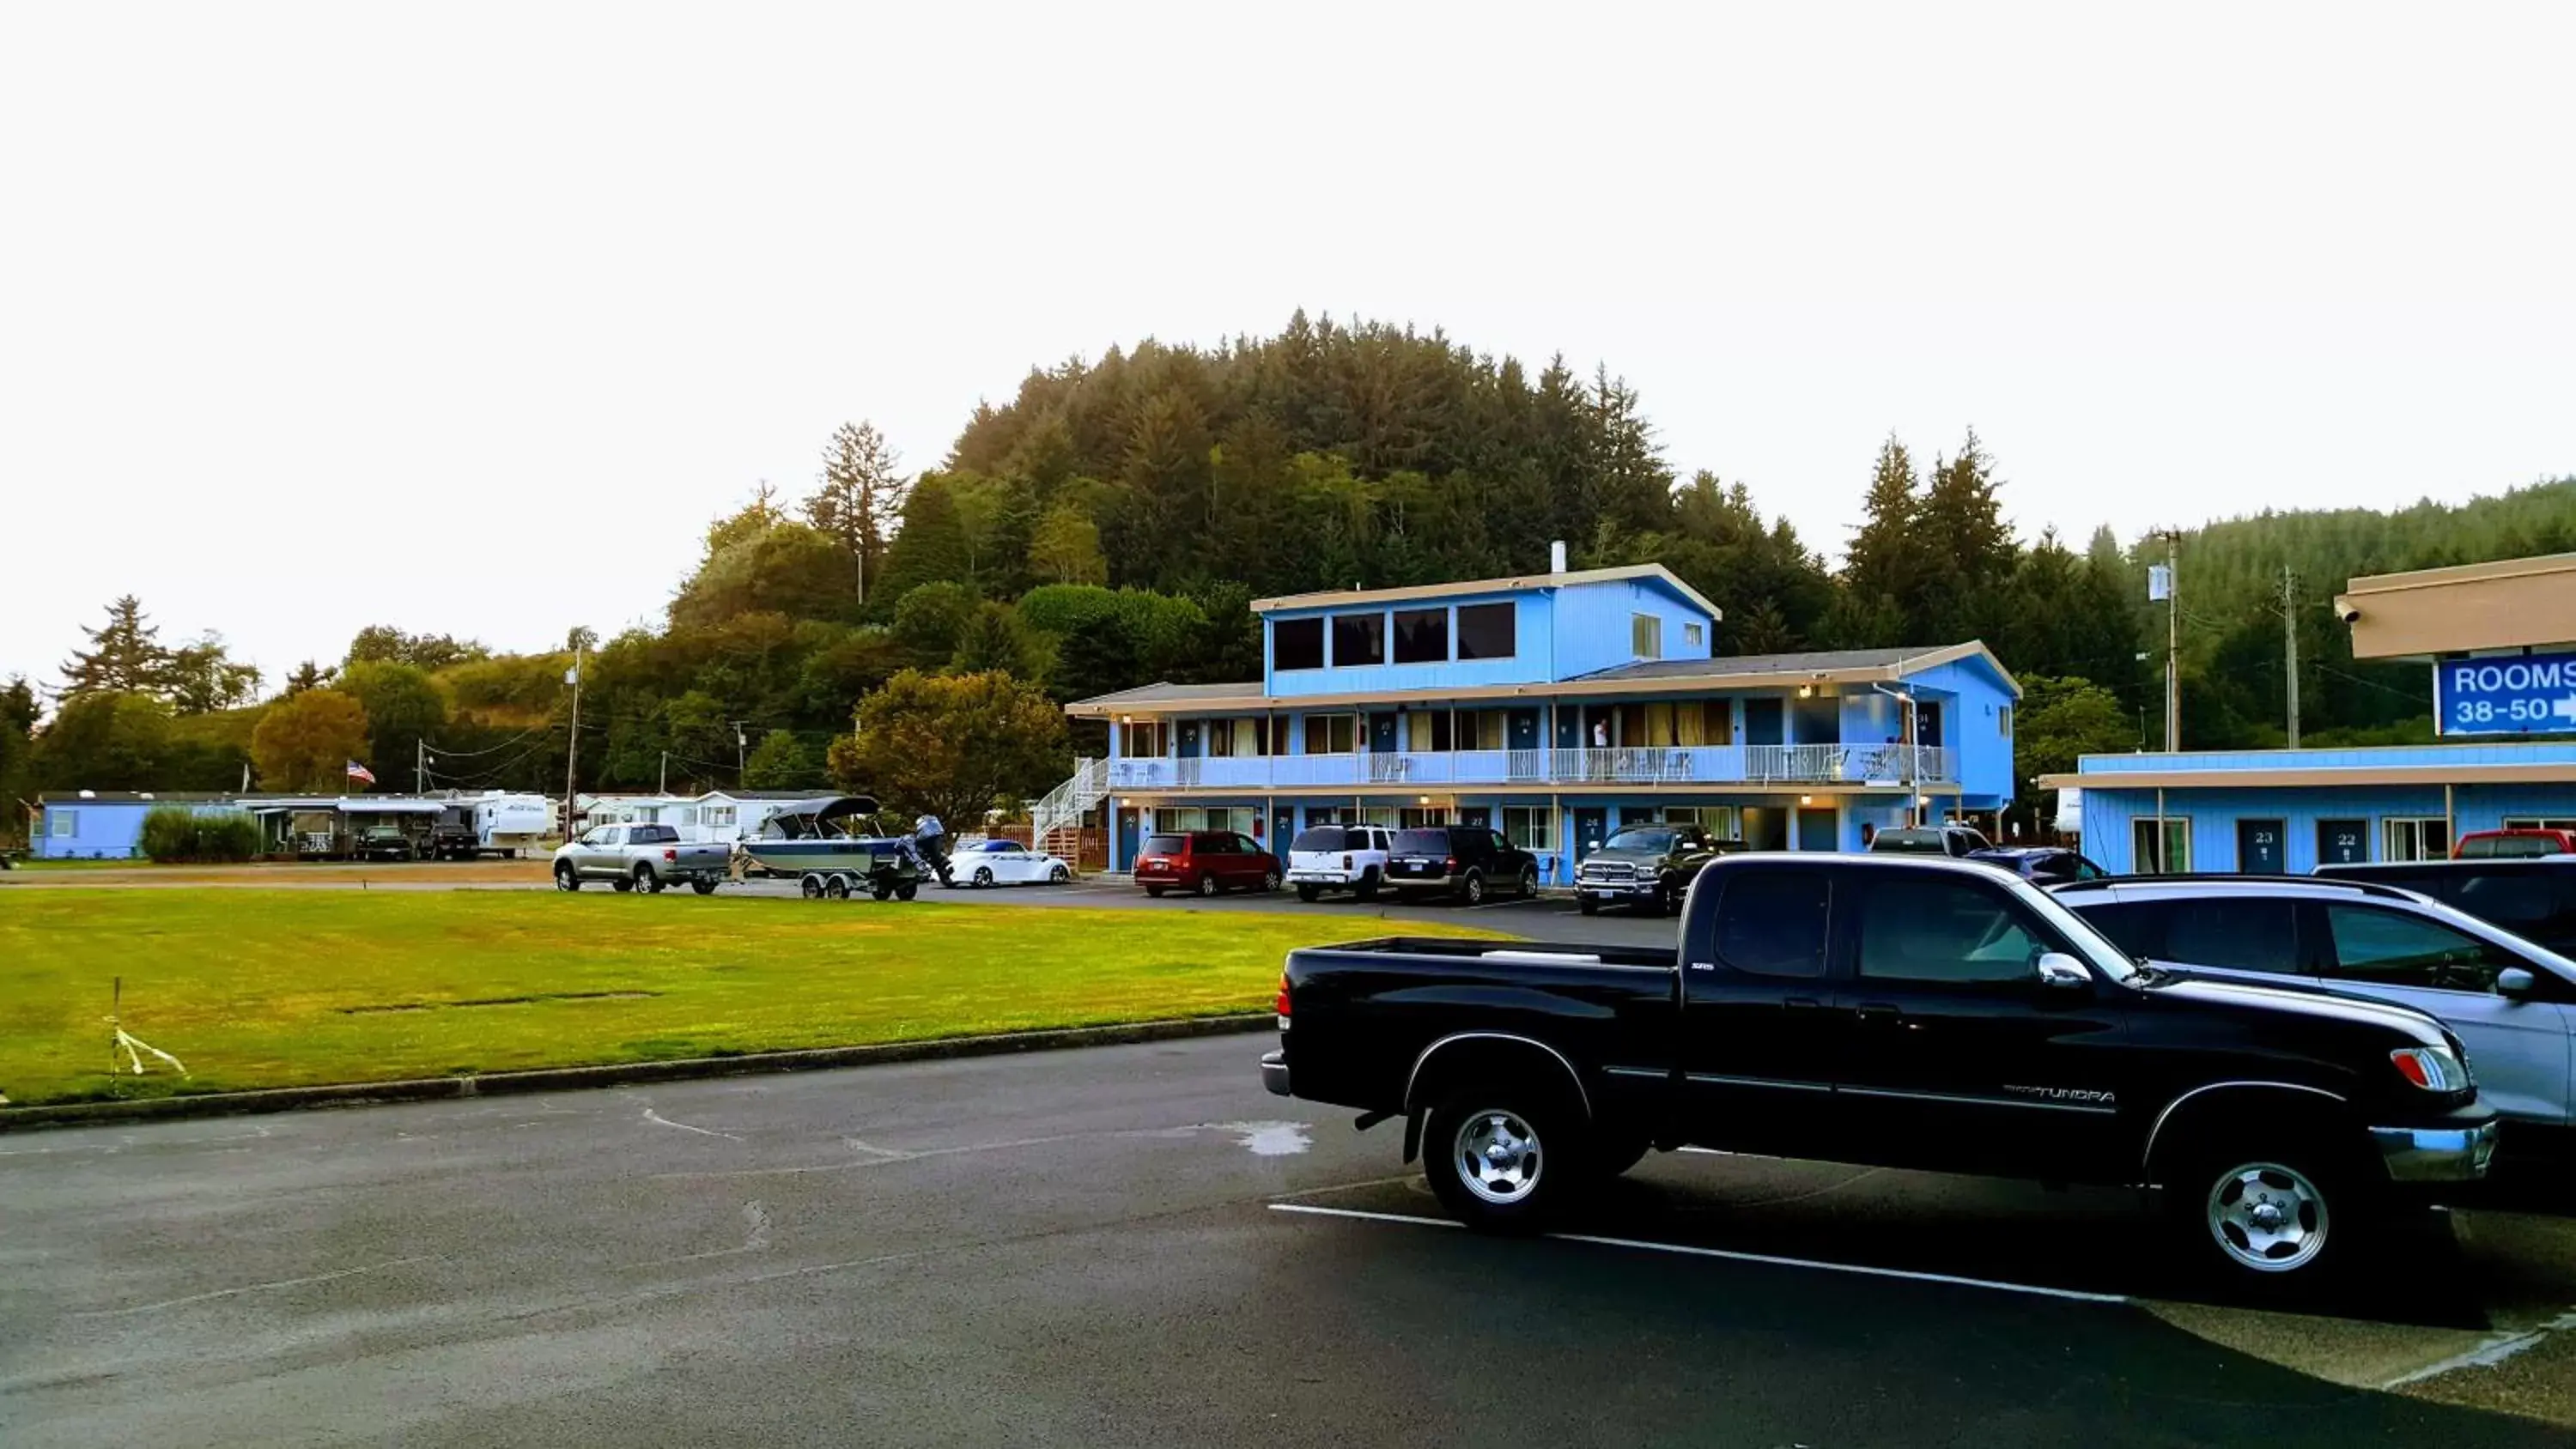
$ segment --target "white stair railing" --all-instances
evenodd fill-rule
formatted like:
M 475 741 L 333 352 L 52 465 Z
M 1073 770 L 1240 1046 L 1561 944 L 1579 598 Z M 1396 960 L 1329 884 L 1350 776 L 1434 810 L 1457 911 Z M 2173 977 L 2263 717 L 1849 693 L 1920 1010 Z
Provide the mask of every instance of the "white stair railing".
M 1072 776 L 1040 799 L 1029 804 L 1033 848 L 1053 852 L 1061 837 L 1073 832 L 1076 845 L 1082 815 L 1099 804 L 1109 791 L 1109 765 L 1105 759 L 1081 758 Z

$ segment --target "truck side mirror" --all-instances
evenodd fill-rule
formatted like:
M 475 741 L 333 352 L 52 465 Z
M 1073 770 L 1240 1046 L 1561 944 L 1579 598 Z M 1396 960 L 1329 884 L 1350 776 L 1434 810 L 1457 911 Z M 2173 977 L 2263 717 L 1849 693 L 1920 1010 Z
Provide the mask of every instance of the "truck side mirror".
M 2047 952 L 2038 957 L 2037 974 L 2040 984 L 2046 989 L 2071 991 L 2090 989 L 2092 976 L 2076 958 L 2061 952 Z
M 2535 975 L 2525 967 L 2506 967 L 2499 972 L 2495 980 L 2494 989 L 2501 996 L 2518 1000 L 2527 999 L 2535 993 L 2538 984 Z

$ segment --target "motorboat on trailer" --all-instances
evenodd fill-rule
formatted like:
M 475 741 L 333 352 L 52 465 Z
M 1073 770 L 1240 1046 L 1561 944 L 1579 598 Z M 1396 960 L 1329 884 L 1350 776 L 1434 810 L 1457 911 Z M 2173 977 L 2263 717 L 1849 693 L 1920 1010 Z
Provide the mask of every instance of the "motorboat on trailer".
M 875 834 L 879 803 L 869 796 L 836 796 L 801 802 L 778 810 L 763 824 L 758 834 L 741 842 L 740 850 L 758 867 L 776 875 L 796 876 L 804 896 L 843 899 L 863 889 L 879 901 L 891 896 L 912 900 L 929 869 L 910 837 Z

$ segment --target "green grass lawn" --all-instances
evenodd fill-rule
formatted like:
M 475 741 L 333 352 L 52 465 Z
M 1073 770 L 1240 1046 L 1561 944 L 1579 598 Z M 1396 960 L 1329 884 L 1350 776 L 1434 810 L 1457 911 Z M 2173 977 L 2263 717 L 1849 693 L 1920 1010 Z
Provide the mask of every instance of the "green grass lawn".
M 0 892 L 0 1090 L 15 1104 L 385 1079 L 903 1040 L 1266 1010 L 1288 948 L 1373 935 L 1381 923 L 1344 912 L 1270 915 L 1155 909 L 1088 909 L 548 893 L 50 889 Z M 143 1078 L 108 1075 L 110 981 L 122 975 L 124 1028 L 183 1061 L 194 1076 L 184 1082 L 155 1061 Z

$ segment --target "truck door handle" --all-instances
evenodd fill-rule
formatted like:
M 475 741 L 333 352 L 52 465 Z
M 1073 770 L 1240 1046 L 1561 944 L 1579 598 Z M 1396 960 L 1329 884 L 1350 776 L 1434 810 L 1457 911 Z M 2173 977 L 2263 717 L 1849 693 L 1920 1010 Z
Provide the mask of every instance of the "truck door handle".
M 1809 1012 L 1823 1010 L 1823 1003 L 1818 998 L 1792 997 L 1784 1000 L 1782 1004 L 1785 1011 L 1796 1012 Z
M 1899 1025 L 1903 1020 L 1903 1013 L 1892 1004 L 1862 1004 L 1857 1010 L 1857 1016 L 1862 1023 L 1888 1026 Z

